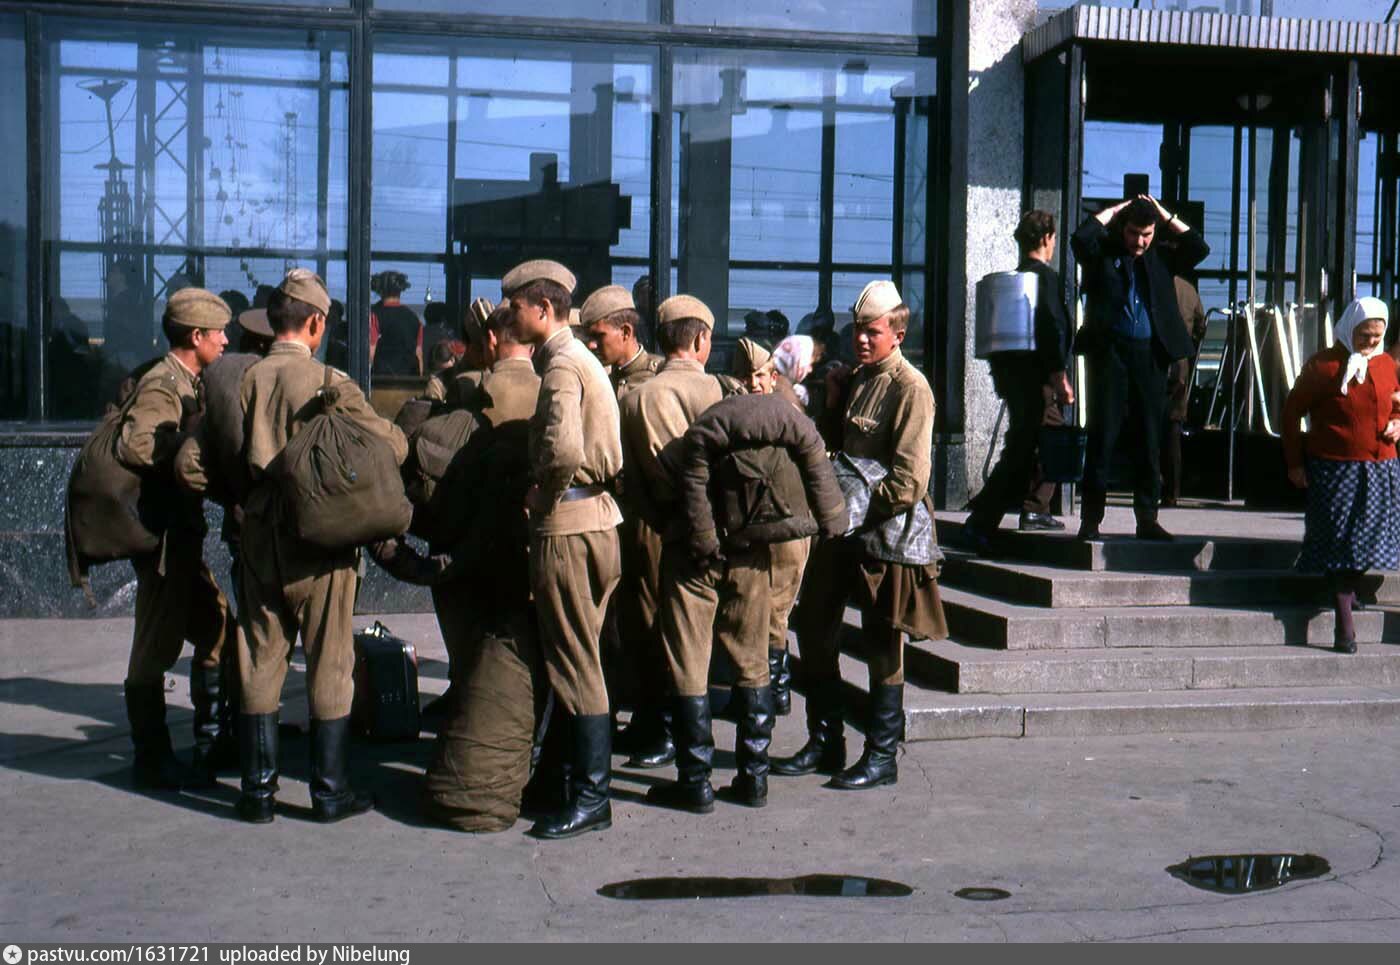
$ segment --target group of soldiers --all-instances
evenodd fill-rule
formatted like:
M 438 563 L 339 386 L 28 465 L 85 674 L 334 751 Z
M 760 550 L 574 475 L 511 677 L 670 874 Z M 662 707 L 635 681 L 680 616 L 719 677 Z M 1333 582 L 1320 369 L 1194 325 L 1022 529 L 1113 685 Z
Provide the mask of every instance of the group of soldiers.
M 647 792 L 653 804 L 698 813 L 714 810 L 712 713 L 736 720 L 736 776 L 718 796 L 754 808 L 766 804 L 769 775 L 831 774 L 830 787 L 856 790 L 894 783 L 903 726 L 903 638 L 945 636 L 929 499 L 933 398 L 925 376 L 900 353 L 910 315 L 893 282 L 871 281 L 852 308 L 855 368 L 830 372 L 824 404 L 840 427 L 836 444 L 783 388 L 768 347 L 741 338 L 729 375 L 707 373 L 716 320 L 701 299 L 673 295 L 654 308 L 658 356 L 647 352 L 641 316 L 626 288 L 601 287 L 573 310 L 576 277 L 555 261 L 533 259 L 504 275 L 500 304 L 478 303 L 467 313 L 465 360 L 434 380 L 425 420 L 416 426 L 378 416 L 354 381 L 315 358 L 326 333 L 330 299 L 322 280 L 306 269 L 290 270 L 262 312 L 243 313 L 239 351 L 224 353 L 230 308 L 212 292 L 190 288 L 171 296 L 162 321 L 171 351 L 128 385 L 118 406 L 117 456 L 173 507 L 158 549 L 136 557 L 136 625 L 126 689 L 138 784 L 177 789 L 239 763 L 239 816 L 256 824 L 273 820 L 280 765 L 278 709 L 293 646 L 302 641 L 310 715 L 310 790 L 314 819 L 334 822 L 374 806 L 348 779 L 358 548 L 328 551 L 299 538 L 279 481 L 278 459 L 332 389 L 338 411 L 403 466 L 433 419 L 455 428 L 457 470 L 439 480 L 438 500 L 463 509 L 461 524 L 419 553 L 402 535 L 368 549 L 395 576 L 430 585 L 449 660 L 449 689 L 422 798 L 429 817 L 462 830 L 498 830 L 531 812 L 537 838 L 564 838 L 609 827 L 616 711 L 630 707 L 632 719 L 618 737 L 632 767 L 676 766 L 677 778 Z M 844 607 L 861 609 L 860 645 L 871 672 L 864 753 L 848 767 L 839 663 Z M 187 640 L 193 644 L 194 769 L 176 759 L 165 723 L 163 680 Z M 775 719 L 788 708 L 790 613 L 800 650 L 809 739 L 790 759 L 768 757 Z M 222 504 L 237 606 L 231 608 L 202 558 L 204 497 Z M 712 666 L 722 666 L 728 700 L 717 705 Z

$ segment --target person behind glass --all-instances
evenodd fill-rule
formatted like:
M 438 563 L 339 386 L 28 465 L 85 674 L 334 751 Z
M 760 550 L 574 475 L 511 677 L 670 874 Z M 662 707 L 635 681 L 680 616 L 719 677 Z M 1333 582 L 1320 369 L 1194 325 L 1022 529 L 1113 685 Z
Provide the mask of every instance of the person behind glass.
M 1300 571 L 1325 573 L 1335 612 L 1334 649 L 1344 653 L 1356 653 L 1356 637 L 1352 614 L 1360 576 L 1367 569 L 1396 570 L 1400 563 L 1400 465 L 1397 461 L 1396 441 L 1400 439 L 1400 402 L 1395 362 L 1381 348 L 1388 318 L 1387 306 L 1377 298 L 1362 298 L 1351 303 L 1334 327 L 1335 345 L 1310 357 L 1285 401 L 1282 431 L 1288 479 L 1294 486 L 1306 489 L 1305 535 L 1297 566 Z M 1299 423 L 1304 416 L 1311 420 L 1305 433 Z
M 1034 209 L 1022 217 L 1013 234 L 1022 254 L 1016 271 L 1035 273 L 1037 282 L 1037 300 L 1034 315 L 1034 351 L 996 353 L 989 360 L 994 389 L 1007 405 L 1008 427 L 1001 456 L 981 491 L 970 501 L 971 513 L 962 532 L 967 549 L 985 554 L 1006 510 L 1024 502 L 1036 472 L 1039 431 L 1045 412 L 1044 386 L 1048 386 L 1056 402 L 1065 406 L 1074 402 L 1074 392 L 1066 372 L 1070 326 L 1059 278 L 1050 263 L 1054 256 L 1057 239 L 1053 215 Z M 1027 512 L 1022 508 L 1020 530 L 1050 530 L 1064 528 L 1052 516 Z
M 1138 539 L 1171 540 L 1171 535 L 1157 522 L 1161 488 L 1160 443 L 1167 402 L 1167 369 L 1173 361 L 1191 356 L 1194 346 L 1180 314 L 1172 278 L 1190 271 L 1209 254 L 1209 247 L 1198 233 L 1148 195 L 1140 195 L 1112 206 L 1084 221 L 1071 238 L 1071 246 L 1082 273 L 1082 289 L 1087 297 L 1086 321 L 1075 338 L 1074 351 L 1085 356 L 1089 378 L 1087 416 L 1088 444 L 1082 488 L 1081 540 L 1098 540 L 1105 511 L 1109 467 L 1123 428 L 1140 444 L 1133 446 L 1136 476 L 1133 501 Z M 1177 241 L 1165 254 L 1153 245 L 1159 225 Z
M 401 304 L 399 296 L 411 286 L 403 272 L 388 270 L 374 275 L 371 280 L 371 291 L 380 296 L 380 300 L 371 306 L 370 327 L 370 350 L 373 375 L 421 375 L 423 370 L 423 323 L 412 310 Z
M 1180 495 L 1183 469 L 1182 454 L 1182 440 L 1184 424 L 1188 416 L 1195 350 L 1193 356 L 1173 362 L 1168 375 L 1168 408 L 1161 456 L 1164 488 L 1161 506 L 1165 508 L 1176 507 Z M 1197 289 L 1189 279 L 1178 276 L 1173 279 L 1178 304 L 1182 317 L 1192 336 L 1193 348 L 1201 343 L 1207 328 L 1206 314 Z

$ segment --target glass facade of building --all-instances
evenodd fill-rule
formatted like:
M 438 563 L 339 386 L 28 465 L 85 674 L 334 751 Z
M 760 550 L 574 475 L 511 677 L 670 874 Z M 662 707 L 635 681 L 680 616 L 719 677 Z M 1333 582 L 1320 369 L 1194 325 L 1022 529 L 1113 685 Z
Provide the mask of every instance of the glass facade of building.
M 345 310 L 341 364 L 368 381 L 372 344 L 370 276 L 391 269 L 408 277 L 403 302 L 428 321 L 428 338 L 450 335 L 463 307 L 476 297 L 498 297 L 500 273 L 525 256 L 559 257 L 577 271 L 581 291 L 650 279 L 657 298 L 684 289 L 711 304 L 727 338 L 742 333 L 745 313 L 778 309 L 797 327 L 828 311 L 840 325 L 860 287 L 872 277 L 896 277 L 915 313 L 910 353 L 924 351 L 923 309 L 931 303 L 930 244 L 937 235 L 930 176 L 937 168 L 937 0 L 701 3 L 684 0 L 562 0 L 541 14 L 495 0 L 285 0 L 122 3 L 0 2 L 0 128 L 21 151 L 0 189 L 0 419 L 17 429 L 42 423 L 89 422 L 99 415 L 125 372 L 164 348 L 158 320 L 168 294 L 191 283 L 223 293 L 236 308 L 252 303 L 292 265 L 315 266 Z

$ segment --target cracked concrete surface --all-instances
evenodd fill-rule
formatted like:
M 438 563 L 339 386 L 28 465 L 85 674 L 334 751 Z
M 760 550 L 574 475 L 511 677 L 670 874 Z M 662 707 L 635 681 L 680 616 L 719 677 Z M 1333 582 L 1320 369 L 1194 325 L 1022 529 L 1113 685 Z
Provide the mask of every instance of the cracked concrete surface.
M 826 791 L 819 777 L 773 780 L 769 807 L 755 811 L 722 803 L 706 818 L 651 808 L 640 802 L 646 788 L 671 773 L 615 770 L 614 829 L 566 842 L 537 842 L 516 830 L 478 838 L 421 826 L 416 811 L 417 783 L 429 744 L 357 747 L 356 780 L 382 798 L 379 812 L 326 828 L 283 813 L 271 826 L 251 827 L 233 820 L 236 780 L 195 795 L 140 795 L 127 784 L 129 749 L 120 691 L 130 620 L 0 623 L 0 799 L 5 802 L 6 847 L 0 861 L 0 938 L 7 940 L 360 940 L 1127 941 L 1394 941 L 1400 937 L 1400 877 L 1390 844 L 1400 826 L 1400 729 L 919 743 L 905 749 L 899 785 L 870 792 Z M 916 890 L 906 899 L 769 898 L 648 903 L 604 899 L 595 890 L 611 881 L 671 875 L 786 876 L 819 872 L 861 874 L 903 881 Z M 1332 874 L 1250 896 L 1223 896 L 1193 889 L 1164 870 L 1192 855 L 1312 851 L 1331 862 Z M 443 652 L 430 616 L 393 616 L 387 623 L 419 644 L 425 694 L 443 690 Z M 285 741 L 282 800 L 292 809 L 307 806 L 305 740 Z M 795 751 L 803 739 L 801 699 L 776 729 L 775 752 Z M 179 676 L 170 697 L 176 741 L 188 744 L 187 683 Z M 728 781 L 734 728 L 717 726 L 717 784 Z M 1011 898 L 986 904 L 960 900 L 952 893 L 967 886 L 1002 887 Z M 284 720 L 305 719 L 300 677 L 289 680 Z

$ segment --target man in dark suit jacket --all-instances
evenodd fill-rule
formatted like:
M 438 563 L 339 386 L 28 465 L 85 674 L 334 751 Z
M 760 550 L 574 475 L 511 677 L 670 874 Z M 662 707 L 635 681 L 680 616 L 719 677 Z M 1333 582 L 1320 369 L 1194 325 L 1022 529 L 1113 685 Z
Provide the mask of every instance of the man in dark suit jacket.
M 1008 427 L 1000 459 L 980 492 L 970 501 L 971 514 L 963 530 L 963 543 L 972 551 L 985 554 L 1007 508 L 1024 502 L 1036 464 L 1039 431 L 1046 405 L 1042 387 L 1049 385 L 1060 404 L 1072 404 L 1075 396 L 1066 371 L 1071 327 L 1066 312 L 1059 276 L 1049 263 L 1053 258 L 1057 239 L 1053 215 L 1034 209 L 1023 216 L 1014 233 L 1022 255 L 1016 270 L 1037 275 L 1037 298 L 1034 318 L 1035 351 L 998 353 L 989 359 L 994 388 L 1007 406 Z M 1020 529 L 1055 529 L 1064 528 L 1052 517 L 1022 512 Z
M 1134 505 L 1139 539 L 1171 540 L 1156 518 L 1161 493 L 1160 442 L 1167 399 L 1167 371 L 1173 361 L 1191 356 L 1195 346 L 1178 309 L 1173 276 L 1189 272 L 1210 253 L 1200 234 L 1145 194 L 1122 202 L 1086 220 L 1072 236 L 1071 247 L 1082 271 L 1082 288 L 1087 298 L 1086 322 L 1075 339 L 1075 353 L 1085 355 L 1089 377 L 1088 406 L 1088 448 L 1083 485 L 1081 539 L 1097 540 L 1104 513 L 1108 471 L 1119 435 L 1124 426 L 1140 445 L 1134 447 L 1136 470 Z M 1176 238 L 1169 253 L 1151 245 L 1159 227 Z

